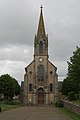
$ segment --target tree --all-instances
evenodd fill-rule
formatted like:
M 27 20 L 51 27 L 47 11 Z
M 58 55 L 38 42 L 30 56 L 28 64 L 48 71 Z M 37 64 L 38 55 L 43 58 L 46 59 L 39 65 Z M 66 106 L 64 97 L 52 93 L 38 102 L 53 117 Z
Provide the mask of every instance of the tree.
M 20 86 L 15 78 L 12 78 L 13 82 L 14 89 L 14 93 L 15 95 L 19 95 L 20 93 Z
M 20 91 L 20 87 L 16 79 L 12 78 L 10 75 L 6 74 L 5 75 L 1 75 L 0 80 L 0 93 L 3 93 L 5 98 L 5 99 L 9 99 L 12 100 L 15 93 L 16 96 L 17 95 L 18 95 Z
M 64 80 L 63 82 L 62 93 L 66 95 L 69 93 L 67 92 L 72 92 L 79 93 L 80 88 L 79 84 L 80 86 L 80 48 L 78 47 L 75 48 L 77 49 L 73 52 L 73 56 L 71 57 L 70 58 L 70 62 L 66 62 L 68 63 L 68 72 L 67 76 Z
M 61 91 L 64 95 L 68 95 L 68 92 L 70 92 L 72 88 L 72 86 L 71 82 L 68 77 L 64 79 L 62 86 L 62 90 Z

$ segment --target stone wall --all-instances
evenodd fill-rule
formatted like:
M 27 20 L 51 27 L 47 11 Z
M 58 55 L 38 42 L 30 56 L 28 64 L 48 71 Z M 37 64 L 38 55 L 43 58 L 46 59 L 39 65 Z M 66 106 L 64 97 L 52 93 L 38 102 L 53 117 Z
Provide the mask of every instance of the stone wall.
M 66 108 L 80 115 L 80 106 L 78 105 L 76 105 L 68 101 L 62 100 L 65 108 Z

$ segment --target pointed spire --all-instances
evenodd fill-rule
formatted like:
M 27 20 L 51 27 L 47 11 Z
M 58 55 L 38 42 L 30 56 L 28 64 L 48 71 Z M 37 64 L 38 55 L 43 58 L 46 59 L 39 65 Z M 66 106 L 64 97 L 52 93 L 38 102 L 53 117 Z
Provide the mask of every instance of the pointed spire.
M 40 6 L 41 9 L 39 21 L 38 27 L 37 36 L 40 36 L 45 35 L 45 30 L 43 17 L 42 8 L 43 8 L 41 4 L 41 8 Z

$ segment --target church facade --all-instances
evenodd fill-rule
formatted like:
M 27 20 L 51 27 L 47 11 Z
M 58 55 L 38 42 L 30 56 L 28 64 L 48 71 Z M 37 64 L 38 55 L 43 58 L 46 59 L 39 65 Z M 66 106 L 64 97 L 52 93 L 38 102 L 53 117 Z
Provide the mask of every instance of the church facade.
M 43 16 L 42 7 L 41 8 L 39 21 L 37 33 L 35 36 L 34 43 L 34 60 L 25 68 L 25 72 L 23 86 L 23 103 L 26 104 L 50 104 L 55 102 L 58 98 L 58 77 L 57 72 L 56 74 L 57 68 L 49 61 L 48 48 L 48 36 L 46 34 L 45 29 Z

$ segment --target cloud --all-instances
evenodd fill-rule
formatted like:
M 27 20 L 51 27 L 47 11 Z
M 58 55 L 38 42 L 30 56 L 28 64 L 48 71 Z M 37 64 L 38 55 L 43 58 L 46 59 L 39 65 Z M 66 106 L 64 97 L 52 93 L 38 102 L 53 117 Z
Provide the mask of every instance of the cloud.
M 28 58 L 27 57 L 28 61 L 30 59 L 31 59 L 30 53 L 31 54 L 33 54 L 32 50 L 33 52 L 32 46 L 23 45 L 25 46 L 21 45 L 19 46 L 9 45 L 7 46 L 1 47 L 0 50 L 0 60 L 8 60 L 15 61 L 13 60 L 18 61 L 25 61 L 26 60 L 26 55 Z
M 0 75 L 2 75 L 2 74 L 9 74 L 17 79 L 20 84 L 21 80 L 23 80 L 23 75 L 24 75 L 24 67 L 25 67 L 25 62 L 22 62 L 22 61 L 9 61 L 9 60 L 0 61 L 0 66 L 2 67 L 0 68 Z M 22 77 L 21 77 L 22 76 Z M 22 79 L 21 79 L 22 78 Z
M 22 44 L 20 45 L 24 44 L 22 45 L 29 44 L 27 45 L 33 44 L 32 40 L 34 35 L 34 31 L 32 30 L 35 30 L 31 28 L 34 27 L 34 23 L 33 25 L 34 22 L 32 20 L 32 15 L 30 13 L 28 4 L 25 5 L 25 1 L 22 2 L 22 0 L 18 1 L 20 0 L 13 0 L 15 1 L 11 0 L 12 1 L 6 0 L 8 1 L 3 0 L 2 3 L 1 5 L 0 3 L 0 45 L 3 44 Z M 29 18 L 28 16 L 29 14 Z M 6 41 L 5 39 L 6 37 Z

